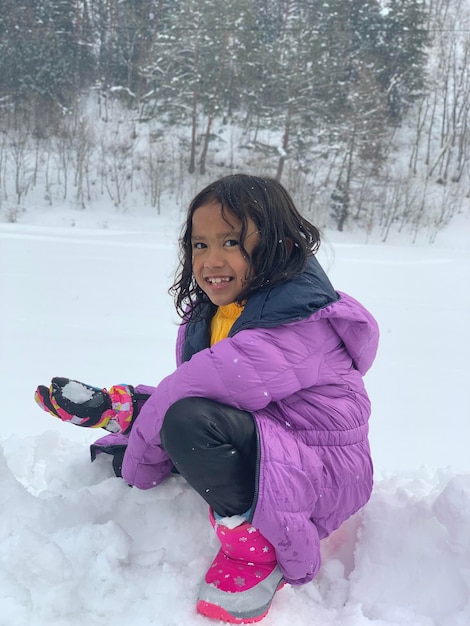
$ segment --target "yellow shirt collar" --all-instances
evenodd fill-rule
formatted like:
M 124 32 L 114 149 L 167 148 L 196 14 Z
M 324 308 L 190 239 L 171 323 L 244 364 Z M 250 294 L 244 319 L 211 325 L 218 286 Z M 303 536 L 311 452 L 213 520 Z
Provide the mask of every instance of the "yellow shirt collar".
M 218 307 L 218 308 L 211 321 L 211 346 L 223 339 L 227 337 L 233 324 L 243 311 L 245 305 L 239 305 L 236 303 L 230 303 L 230 304 Z

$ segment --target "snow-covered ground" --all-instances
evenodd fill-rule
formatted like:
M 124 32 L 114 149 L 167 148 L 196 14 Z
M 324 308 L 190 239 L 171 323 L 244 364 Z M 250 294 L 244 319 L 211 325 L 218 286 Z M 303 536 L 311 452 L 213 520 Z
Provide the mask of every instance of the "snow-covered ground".
M 152 491 L 133 490 L 114 476 L 107 457 L 89 463 L 88 448 L 96 433 L 66 425 L 39 410 L 33 400 L 34 387 L 59 374 L 103 386 L 121 382 L 153 384 L 173 369 L 177 318 L 168 291 L 176 264 L 177 220 L 166 217 L 112 216 L 91 219 L 83 210 L 71 216 L 64 210 L 14 224 L 0 224 L 0 379 L 3 389 L 0 416 L 0 626 L 148 626 L 196 626 L 211 623 L 195 613 L 194 600 L 199 582 L 217 548 L 202 500 L 177 476 Z M 377 316 L 382 332 L 380 352 L 366 380 L 373 404 L 371 437 L 376 469 L 376 484 L 372 499 L 364 510 L 324 542 L 324 565 L 315 582 L 301 588 L 285 587 L 276 597 L 265 626 L 468 626 L 470 619 L 470 299 L 470 222 L 462 217 L 431 246 L 365 244 L 348 236 L 329 233 L 319 257 L 336 287 L 361 300 Z

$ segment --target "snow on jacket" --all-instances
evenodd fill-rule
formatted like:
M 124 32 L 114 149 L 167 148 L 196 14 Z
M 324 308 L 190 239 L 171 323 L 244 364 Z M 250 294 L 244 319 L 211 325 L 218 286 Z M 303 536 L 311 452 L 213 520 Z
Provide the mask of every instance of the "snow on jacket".
M 378 327 L 370 313 L 352 297 L 334 290 L 316 259 L 312 257 L 303 273 L 282 284 L 261 289 L 251 295 L 227 337 L 210 348 L 208 324 L 204 321 L 181 325 L 177 341 L 177 369 L 156 387 L 140 386 L 136 390 L 152 394 L 143 406 L 130 434 L 122 468 L 123 479 L 143 490 L 157 485 L 170 474 L 172 463 L 160 443 L 160 429 L 167 409 L 177 400 L 187 397 L 206 397 L 252 413 L 257 427 L 260 449 L 255 497 L 251 521 L 275 547 L 279 565 L 288 583 L 301 584 L 313 579 L 320 567 L 320 541 L 367 502 L 371 493 L 373 471 L 367 435 L 370 404 L 362 379 L 374 360 L 378 343 Z M 97 442 L 98 448 L 112 439 L 112 435 Z

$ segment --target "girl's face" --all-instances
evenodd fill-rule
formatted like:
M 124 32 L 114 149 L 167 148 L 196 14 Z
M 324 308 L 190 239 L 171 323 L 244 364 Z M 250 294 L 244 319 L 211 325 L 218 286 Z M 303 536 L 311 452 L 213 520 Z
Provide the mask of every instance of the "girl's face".
M 236 301 L 246 288 L 246 283 L 249 278 L 249 265 L 240 248 L 240 240 L 242 224 L 236 216 L 226 209 L 224 218 L 222 214 L 222 206 L 218 201 L 213 201 L 196 208 L 192 218 L 192 268 L 195 279 L 198 285 L 216 306 L 223 306 Z M 260 240 L 260 236 L 253 221 L 248 217 L 244 246 L 250 258 L 254 249 Z

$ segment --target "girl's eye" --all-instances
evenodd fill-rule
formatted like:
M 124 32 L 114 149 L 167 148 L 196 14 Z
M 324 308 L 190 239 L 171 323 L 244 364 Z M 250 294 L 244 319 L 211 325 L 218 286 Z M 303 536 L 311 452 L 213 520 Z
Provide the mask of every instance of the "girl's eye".
M 231 240 L 226 240 L 224 244 L 227 247 L 231 247 L 240 245 L 238 240 L 230 239 Z
M 193 243 L 193 248 L 196 249 L 202 249 L 206 247 L 206 244 L 202 242 L 197 242 Z

